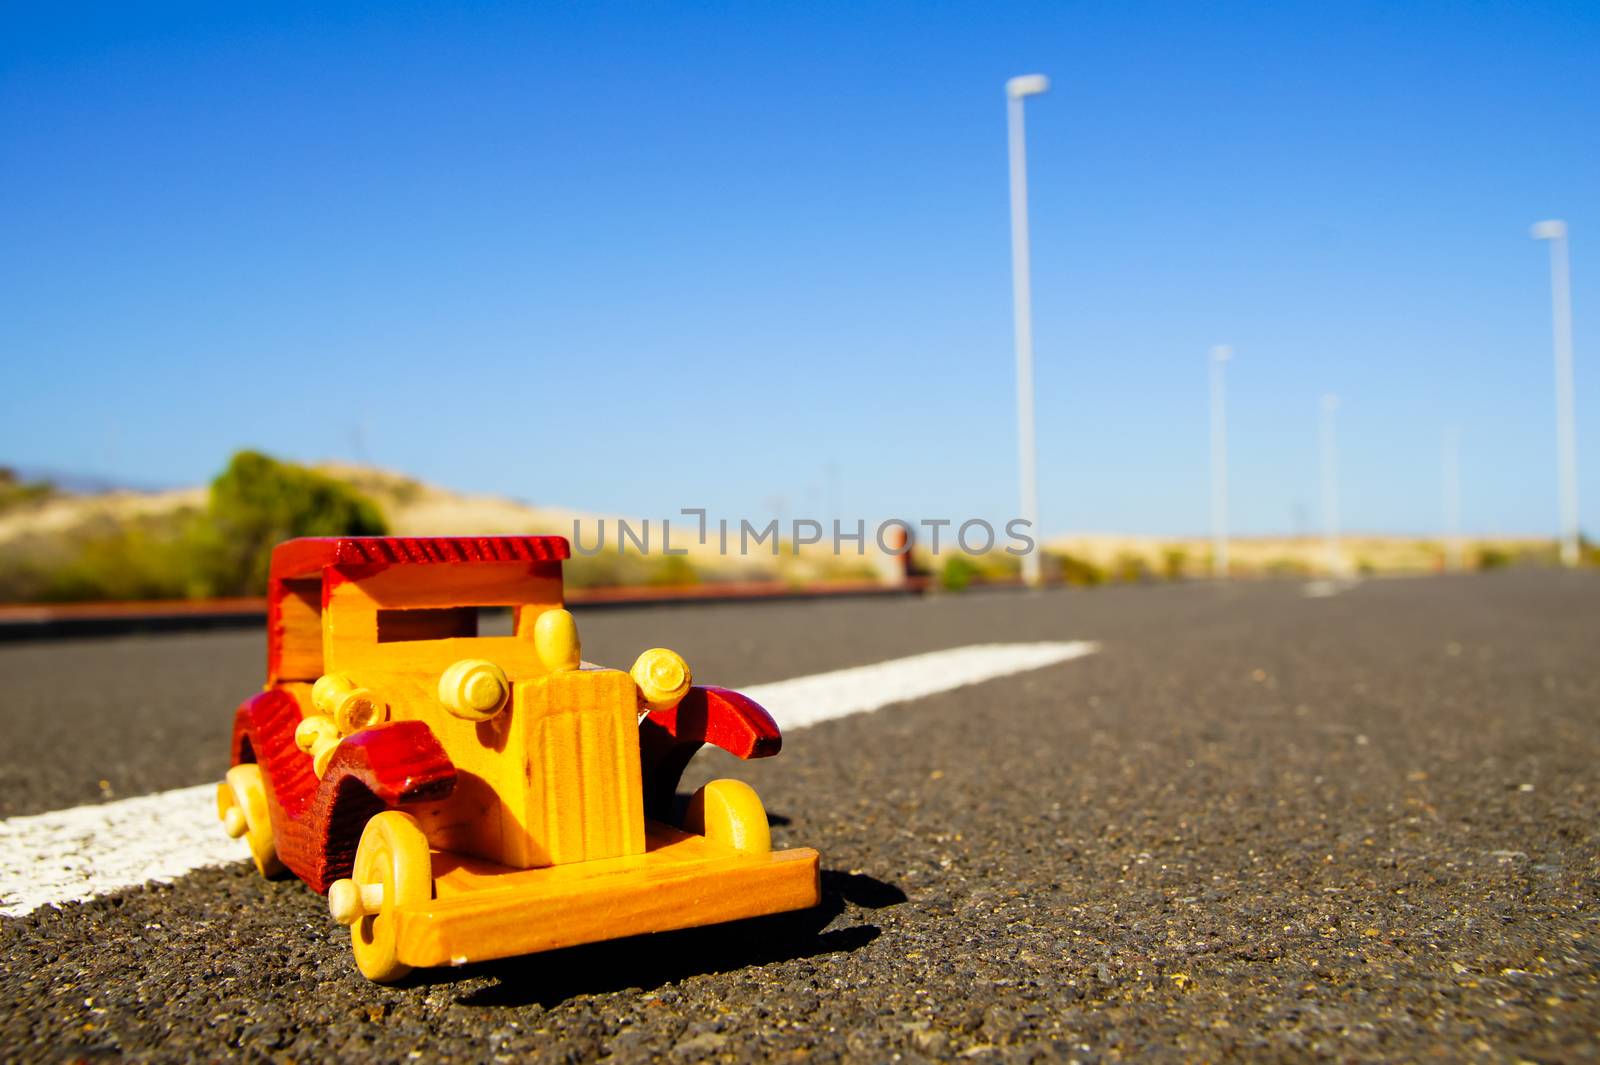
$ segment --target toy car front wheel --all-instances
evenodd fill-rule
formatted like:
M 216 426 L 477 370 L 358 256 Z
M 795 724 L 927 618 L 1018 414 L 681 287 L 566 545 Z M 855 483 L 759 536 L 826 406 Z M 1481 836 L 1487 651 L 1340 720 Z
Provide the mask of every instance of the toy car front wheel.
M 273 830 L 260 766 L 252 762 L 233 766 L 217 789 L 217 814 L 229 836 L 246 840 L 254 863 L 262 876 L 271 877 L 280 874 L 284 868 L 277 855 Z
M 399 981 L 412 970 L 397 958 L 397 911 L 402 907 L 430 900 L 433 892 L 430 846 L 418 822 L 408 814 L 391 810 L 377 814 L 368 821 L 359 841 L 351 878 L 337 881 L 329 888 L 329 906 L 336 920 L 351 925 L 353 950 L 359 970 L 372 981 L 383 983 Z
M 754 789 L 744 782 L 732 779 L 718 779 L 710 782 L 693 794 L 685 815 L 684 826 L 686 830 L 746 853 L 766 853 L 772 850 L 769 822 L 762 802 Z

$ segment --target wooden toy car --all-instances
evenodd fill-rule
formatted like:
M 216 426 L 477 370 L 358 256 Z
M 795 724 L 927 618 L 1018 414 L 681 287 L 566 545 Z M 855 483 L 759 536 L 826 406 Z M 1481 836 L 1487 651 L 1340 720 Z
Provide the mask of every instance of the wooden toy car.
M 285 867 L 328 898 L 333 918 L 350 926 L 358 969 L 376 982 L 399 980 L 414 967 L 456 965 L 601 940 L 811 907 L 819 902 L 818 854 L 809 848 L 773 852 L 764 806 L 748 784 L 716 780 L 697 791 L 674 824 L 675 787 L 690 758 L 706 741 L 745 759 L 778 753 L 780 732 L 766 711 L 734 691 L 693 685 L 684 659 L 665 649 L 646 650 L 628 673 L 583 663 L 574 618 L 563 606 L 561 563 L 570 550 L 561 537 L 508 536 L 476 538 L 313 537 L 281 543 L 270 560 L 267 686 L 236 712 L 230 769 L 218 790 L 218 813 L 228 834 L 245 839 L 258 870 L 271 876 Z M 511 607 L 513 635 L 478 635 L 479 607 Z

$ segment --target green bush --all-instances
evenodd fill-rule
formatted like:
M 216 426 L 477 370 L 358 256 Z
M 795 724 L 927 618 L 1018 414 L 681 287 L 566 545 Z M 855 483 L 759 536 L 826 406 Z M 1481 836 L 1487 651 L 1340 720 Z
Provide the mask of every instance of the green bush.
M 1106 576 L 1104 569 L 1087 560 L 1064 552 L 1045 555 L 1045 560 L 1051 570 L 1055 571 L 1061 581 L 1069 585 L 1091 587 L 1104 583 Z
M 1011 581 L 1020 580 L 1022 573 L 1022 557 L 1003 551 L 992 551 L 971 559 L 978 571 L 979 580 L 987 581 Z
M 388 528 L 376 504 L 349 485 L 301 466 L 280 462 L 257 451 L 236 452 L 226 469 L 212 482 L 206 523 L 201 527 L 201 542 L 196 545 L 210 594 L 258 594 L 265 590 L 272 547 L 284 540 L 299 536 L 383 535 Z
M 253 594 L 264 592 L 272 547 L 286 538 L 311 535 L 378 535 L 387 530 L 378 506 L 348 485 L 305 468 L 247 451 L 236 454 L 225 471 L 213 481 L 208 506 L 118 522 L 107 516 L 64 534 L 26 536 L 10 543 L 0 565 L 0 598 L 13 601 L 161 599 Z
M 1149 578 L 1149 568 L 1143 557 L 1131 552 L 1122 552 L 1117 555 L 1112 564 L 1113 580 L 1126 583 L 1139 583 Z
M 165 599 L 207 594 L 189 546 L 198 512 L 192 509 L 118 522 L 106 515 L 68 533 L 27 534 L 8 542 L 0 560 L 0 601 L 64 601 L 110 599 Z
M 183 522 L 176 536 L 169 523 L 138 523 L 84 540 L 67 563 L 49 572 L 42 597 L 54 601 L 176 599 L 206 594 L 206 583 L 194 570 L 192 557 L 182 549 L 188 524 Z
M 1509 566 L 1513 560 L 1510 553 L 1500 548 L 1489 546 L 1483 546 L 1476 552 L 1475 567 L 1480 570 L 1490 570 L 1502 568 Z
M 940 572 L 940 584 L 946 591 L 961 591 L 970 585 L 974 579 L 980 575 L 979 567 L 970 559 L 964 555 L 956 554 L 946 560 Z
M 604 587 L 618 583 L 619 559 L 615 551 L 603 551 L 594 555 L 585 555 L 574 552 L 570 558 L 562 564 L 565 588 L 578 588 Z
M 699 583 L 699 576 L 693 565 L 684 555 L 666 555 L 649 558 L 649 572 L 646 582 L 649 586 L 662 587 L 677 587 L 692 586 Z
M 1170 547 L 1163 550 L 1162 561 L 1162 572 L 1167 581 L 1178 581 L 1185 577 L 1187 569 L 1188 552 L 1182 547 Z
M 613 546 L 592 555 L 574 554 L 563 565 L 563 581 L 567 588 L 626 587 L 662 587 L 691 586 L 701 583 L 701 576 L 687 556 L 646 556 L 633 551 L 619 553 Z
M 14 470 L 8 467 L 0 467 L 0 512 L 48 499 L 55 494 L 55 486 L 47 481 L 26 482 L 21 480 Z

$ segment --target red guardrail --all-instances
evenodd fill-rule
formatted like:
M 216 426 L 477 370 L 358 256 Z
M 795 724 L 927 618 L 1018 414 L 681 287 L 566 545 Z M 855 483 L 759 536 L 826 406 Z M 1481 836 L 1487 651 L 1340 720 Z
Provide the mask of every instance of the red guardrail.
M 169 631 L 250 625 L 264 622 L 267 608 L 264 596 L 194 600 L 134 601 L 18 604 L 0 604 L 0 641 L 82 635 L 106 635 L 142 631 Z M 842 597 L 915 595 L 927 590 L 927 578 L 914 578 L 895 586 L 863 581 L 792 584 L 780 581 L 747 581 L 664 587 L 567 588 L 565 595 L 567 605 L 588 608 L 773 601 Z

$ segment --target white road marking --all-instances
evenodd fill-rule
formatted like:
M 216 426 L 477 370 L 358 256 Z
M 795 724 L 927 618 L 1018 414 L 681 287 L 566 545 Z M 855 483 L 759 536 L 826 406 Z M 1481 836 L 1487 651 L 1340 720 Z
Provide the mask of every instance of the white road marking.
M 242 843 L 223 834 L 216 812 L 216 782 L 107 803 L 0 821 L 0 916 L 22 916 L 41 906 L 85 899 L 152 880 L 165 881 L 202 867 L 225 864 L 247 856 Z
M 1354 580 L 1319 579 L 1311 581 L 1304 585 L 1302 590 L 1305 597 L 1312 598 L 1331 597 L 1353 588 L 1358 582 Z
M 0 820 L 0 916 L 23 916 L 42 906 L 84 900 L 151 881 L 166 882 L 192 871 L 245 859 L 244 844 L 225 836 L 215 813 L 215 782 L 107 803 Z M 825 720 L 860 713 L 1087 655 L 1098 649 L 1094 642 L 1068 642 L 969 646 L 740 689 L 768 709 L 784 730 L 796 729 Z
M 1099 646 L 1087 641 L 975 645 L 911 656 L 876 664 L 739 689 L 768 710 L 783 730 L 795 729 L 829 719 L 860 713 L 1012 674 L 1033 670 L 1093 653 Z

